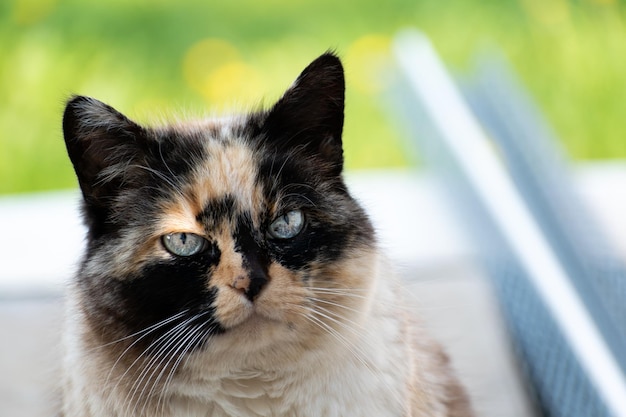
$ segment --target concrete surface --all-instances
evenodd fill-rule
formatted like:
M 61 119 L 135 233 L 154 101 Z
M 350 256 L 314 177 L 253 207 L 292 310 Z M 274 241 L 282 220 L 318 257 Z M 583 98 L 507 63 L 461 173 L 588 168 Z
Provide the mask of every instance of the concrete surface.
M 59 372 L 61 352 L 60 342 L 62 314 L 61 298 L 48 298 L 4 300 L 0 303 L 0 331 L 2 335 L 0 342 L 0 417 L 54 417 L 58 402 Z

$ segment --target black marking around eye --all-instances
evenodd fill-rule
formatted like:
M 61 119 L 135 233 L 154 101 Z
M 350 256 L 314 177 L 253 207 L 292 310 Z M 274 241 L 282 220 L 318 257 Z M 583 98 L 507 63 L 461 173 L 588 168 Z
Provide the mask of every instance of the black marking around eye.
M 305 227 L 298 235 L 291 239 L 285 240 L 274 239 L 269 241 L 269 245 L 272 253 L 277 261 L 284 266 L 291 269 L 298 270 L 306 269 L 312 262 L 317 261 L 329 263 L 338 260 L 346 249 L 350 234 L 349 228 L 344 225 L 338 224 L 323 223 L 318 220 L 313 219 L 308 221 Z
M 373 229 L 363 210 L 349 194 L 341 177 L 330 178 L 322 176 L 310 162 L 295 155 L 279 155 L 272 153 L 266 153 L 266 157 L 261 162 L 257 181 L 264 190 L 268 201 L 289 209 L 303 209 L 306 223 L 303 229 L 297 236 L 287 240 L 268 239 L 268 250 L 272 257 L 282 265 L 292 270 L 304 270 L 313 262 L 331 263 L 340 259 L 347 251 L 356 246 L 373 245 L 375 240 Z M 266 230 L 273 220 L 272 216 L 267 216 L 264 226 Z
M 122 328 L 123 335 L 134 334 L 177 315 L 181 317 L 137 338 L 136 348 L 142 350 L 157 344 L 167 332 L 184 321 L 189 320 L 186 325 L 190 330 L 199 326 L 205 334 L 204 338 L 199 338 L 191 349 L 200 348 L 210 335 L 219 334 L 224 331 L 215 317 L 215 309 L 213 305 L 216 296 L 217 288 L 208 288 L 207 283 L 210 267 L 219 263 L 220 250 L 216 247 L 200 255 L 188 258 L 152 263 L 144 267 L 138 276 L 128 277 L 124 279 L 106 278 L 105 287 L 89 280 L 85 280 L 81 282 L 89 296 L 90 304 L 86 306 L 95 325 L 102 326 L 102 334 Z

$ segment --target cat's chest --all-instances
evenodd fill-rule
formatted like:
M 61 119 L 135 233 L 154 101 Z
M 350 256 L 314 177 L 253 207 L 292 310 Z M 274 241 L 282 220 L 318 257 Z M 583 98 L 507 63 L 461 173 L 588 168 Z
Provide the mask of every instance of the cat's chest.
M 221 417 L 222 416 L 235 416 L 248 417 L 294 415 L 293 404 L 298 385 L 293 376 L 258 375 L 253 377 L 242 376 L 209 381 L 188 386 L 186 390 L 190 397 L 180 399 L 180 403 L 185 405 L 180 408 L 173 405 L 175 409 L 185 410 L 182 415 L 189 416 L 189 408 L 193 410 L 192 415 Z
M 228 416 L 248 417 L 269 416 L 291 416 L 298 415 L 297 411 L 307 396 L 304 381 L 297 373 L 287 373 L 257 372 L 250 371 L 218 378 L 205 378 L 189 381 L 183 385 L 178 386 L 176 390 L 179 395 L 174 396 L 171 403 L 174 416 L 213 416 L 217 417 Z M 317 390 L 316 386 L 308 386 L 313 390 Z
M 396 409 L 397 402 L 391 401 L 382 407 L 394 395 L 387 392 L 389 385 L 383 387 L 379 385 L 381 375 L 374 376 L 365 371 L 352 370 L 338 378 L 331 378 L 315 376 L 265 374 L 251 377 L 225 378 L 194 387 L 187 387 L 187 395 L 175 399 L 172 403 L 173 417 L 209 416 L 214 417 L 258 417 L 265 416 L 280 417 L 315 416 L 338 417 L 346 415 L 368 417 L 401 416 L 401 411 Z

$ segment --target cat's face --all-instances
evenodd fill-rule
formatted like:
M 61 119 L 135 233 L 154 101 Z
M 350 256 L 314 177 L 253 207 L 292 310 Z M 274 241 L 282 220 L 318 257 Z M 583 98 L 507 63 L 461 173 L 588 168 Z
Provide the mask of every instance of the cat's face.
M 337 57 L 326 53 L 307 67 L 289 90 L 271 109 L 227 120 L 185 123 L 159 128 L 141 127 L 105 104 L 89 98 L 75 97 L 68 103 L 63 122 L 66 144 L 83 193 L 85 218 L 89 230 L 86 256 L 76 282 L 77 296 L 94 347 L 105 346 L 129 356 L 178 356 L 220 344 L 223 339 L 244 352 L 289 343 L 312 347 L 335 329 L 353 320 L 365 298 L 362 293 L 370 284 L 368 269 L 375 249 L 372 227 L 362 210 L 347 192 L 341 175 L 343 162 L 341 139 L 343 122 L 344 88 L 343 70 Z

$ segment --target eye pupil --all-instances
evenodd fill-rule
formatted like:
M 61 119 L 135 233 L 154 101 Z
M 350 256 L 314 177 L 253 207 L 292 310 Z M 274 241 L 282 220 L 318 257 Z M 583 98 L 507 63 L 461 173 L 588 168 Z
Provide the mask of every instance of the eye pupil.
M 206 241 L 203 237 L 190 233 L 180 232 L 178 233 L 171 233 L 163 236 L 162 239 L 163 246 L 172 254 L 185 257 L 197 254 L 206 248 Z

